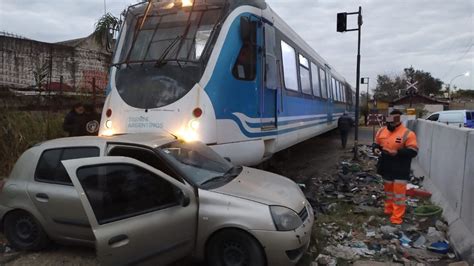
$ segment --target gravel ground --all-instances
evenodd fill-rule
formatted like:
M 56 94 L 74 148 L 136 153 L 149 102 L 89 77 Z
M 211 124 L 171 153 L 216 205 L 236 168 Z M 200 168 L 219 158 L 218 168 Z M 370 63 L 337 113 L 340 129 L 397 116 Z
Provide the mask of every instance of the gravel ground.
M 298 182 L 304 183 L 312 177 L 332 172 L 336 169 L 338 161 L 342 158 L 350 156 L 347 150 L 342 149 L 337 131 L 333 131 L 306 141 L 276 155 L 261 167 L 269 171 L 286 176 Z M 27 252 L 4 254 L 0 254 L 0 265 L 98 265 L 94 250 L 80 247 L 68 247 L 56 245 L 48 250 L 40 252 Z M 372 128 L 361 128 L 360 135 L 360 143 L 371 143 L 372 137 Z M 299 265 L 310 265 L 310 259 L 305 257 Z M 181 262 L 176 265 L 190 265 L 186 262 Z M 348 143 L 348 147 L 352 147 L 353 143 L 351 139 Z M 1 235 L 0 243 L 5 243 L 5 239 Z M 353 140 L 353 135 L 349 137 Z

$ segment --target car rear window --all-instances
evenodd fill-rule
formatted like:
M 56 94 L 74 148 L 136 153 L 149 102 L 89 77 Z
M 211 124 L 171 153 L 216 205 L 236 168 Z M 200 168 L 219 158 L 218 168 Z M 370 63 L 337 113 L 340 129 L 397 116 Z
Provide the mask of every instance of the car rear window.
M 66 160 L 84 158 L 93 157 L 97 157 L 101 154 L 99 148 L 95 147 L 81 147 L 79 148 L 68 148 L 52 149 L 44 151 L 41 156 L 38 163 L 35 174 L 35 180 L 43 182 L 55 183 L 62 184 L 73 185 L 68 174 L 61 161 Z
M 471 112 L 466 112 L 466 116 L 467 120 L 472 120 L 472 116 Z

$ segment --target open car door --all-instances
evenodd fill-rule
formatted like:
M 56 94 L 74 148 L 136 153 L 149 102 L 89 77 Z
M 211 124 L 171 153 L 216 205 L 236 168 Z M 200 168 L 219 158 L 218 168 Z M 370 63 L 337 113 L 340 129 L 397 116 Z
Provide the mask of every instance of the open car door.
M 193 189 L 158 170 L 134 159 L 125 157 L 101 157 L 62 161 L 80 198 L 96 239 L 96 248 L 99 261 L 104 265 L 120 265 L 139 264 L 164 265 L 191 254 L 193 250 L 195 241 L 198 208 Z

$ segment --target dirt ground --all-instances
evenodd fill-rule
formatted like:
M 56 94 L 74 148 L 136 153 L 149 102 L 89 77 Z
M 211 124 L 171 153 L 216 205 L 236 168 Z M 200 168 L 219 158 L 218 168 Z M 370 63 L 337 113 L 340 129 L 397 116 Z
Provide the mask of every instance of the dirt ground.
M 313 178 L 333 172 L 336 170 L 338 162 L 343 158 L 347 159 L 351 157 L 350 148 L 345 150 L 341 148 L 338 132 L 333 131 L 306 141 L 276 155 L 270 160 L 262 166 L 266 170 L 289 177 L 299 183 L 308 183 L 307 181 Z M 40 252 L 11 253 L 8 255 L 0 255 L 0 265 L 98 265 L 94 250 L 86 248 L 55 245 L 55 246 L 48 250 Z M 372 128 L 361 128 L 359 139 L 359 143 L 364 143 L 368 144 L 372 142 Z M 311 265 L 312 258 L 307 254 L 298 265 Z M 348 143 L 348 147 L 353 147 L 353 135 L 351 135 Z M 5 242 L 3 235 L 0 239 L 0 243 Z M 188 263 L 182 262 L 177 265 L 189 265 Z

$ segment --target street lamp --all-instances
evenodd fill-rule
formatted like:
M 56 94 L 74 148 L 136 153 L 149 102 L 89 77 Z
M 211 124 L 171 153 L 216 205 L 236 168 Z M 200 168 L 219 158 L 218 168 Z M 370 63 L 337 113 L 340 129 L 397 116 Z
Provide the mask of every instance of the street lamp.
M 449 87 L 448 96 L 449 101 L 450 99 L 451 89 L 451 85 L 454 80 L 459 77 L 466 76 L 464 77 L 468 77 L 470 76 L 470 72 L 468 70 L 466 73 L 460 74 L 452 78 L 450 82 L 449 81 L 448 89 Z

